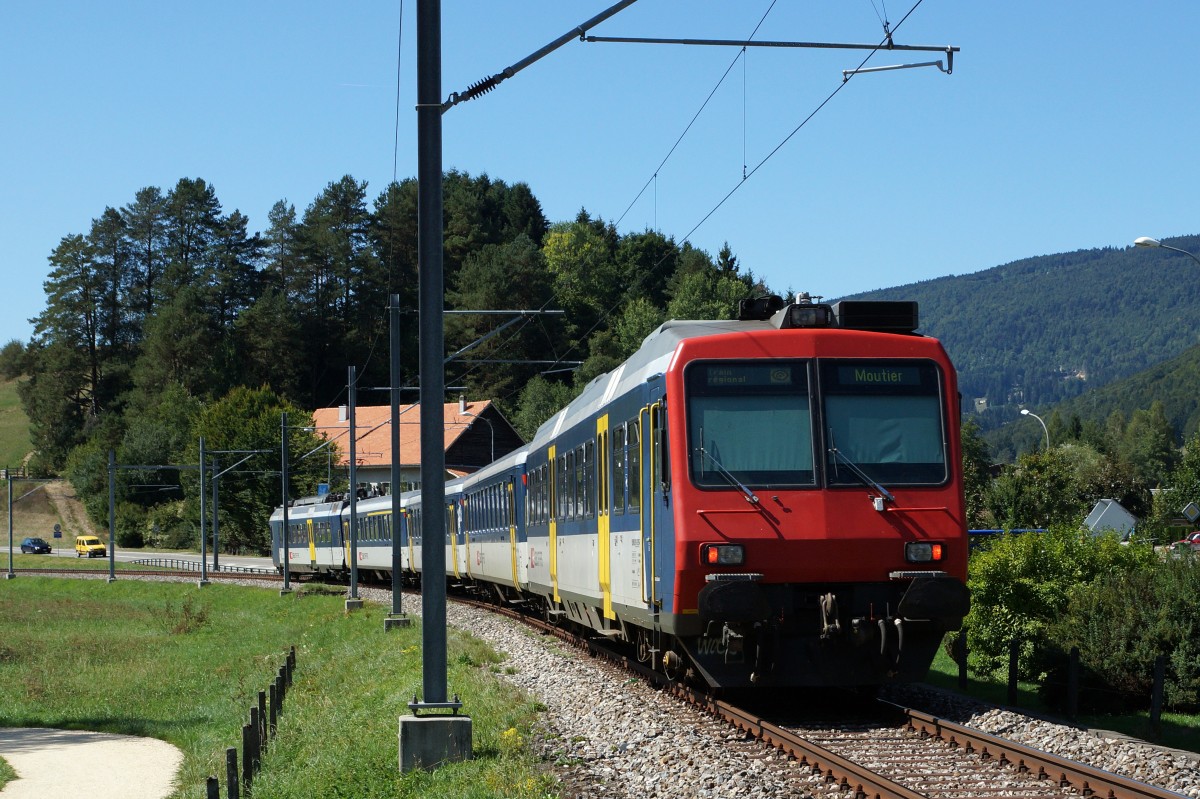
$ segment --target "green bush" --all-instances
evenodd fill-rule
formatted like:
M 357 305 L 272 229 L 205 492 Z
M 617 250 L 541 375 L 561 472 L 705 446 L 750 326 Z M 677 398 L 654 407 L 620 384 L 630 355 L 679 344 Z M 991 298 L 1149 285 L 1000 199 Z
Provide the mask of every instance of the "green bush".
M 1195 618 L 1200 602 L 1200 564 L 1190 553 L 1181 558 L 1156 559 L 1133 572 L 1114 574 L 1073 588 L 1066 612 L 1046 628 L 1049 638 L 1058 644 L 1059 656 L 1043 689 L 1043 696 L 1050 704 L 1061 704 L 1065 690 L 1065 652 L 1078 646 L 1082 665 L 1080 708 L 1144 708 L 1150 704 L 1155 659 L 1161 654 L 1168 656 L 1164 696 L 1167 706 L 1182 710 L 1200 707 L 1200 627 Z
M 1059 526 L 1042 533 L 1004 534 L 973 555 L 969 564 L 968 584 L 972 593 L 971 609 L 966 620 L 969 669 L 980 677 L 1006 678 L 1010 641 L 1019 641 L 1018 671 L 1021 679 L 1041 682 L 1052 645 L 1047 629 L 1068 610 L 1073 589 L 1099 578 L 1128 573 L 1156 560 L 1152 549 L 1146 546 L 1122 546 L 1115 536 L 1094 536 L 1076 527 Z

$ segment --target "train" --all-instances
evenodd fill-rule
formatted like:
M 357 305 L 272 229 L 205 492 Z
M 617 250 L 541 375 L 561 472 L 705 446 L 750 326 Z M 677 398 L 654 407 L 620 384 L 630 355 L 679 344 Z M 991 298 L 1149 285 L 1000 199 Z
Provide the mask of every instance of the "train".
M 446 482 L 444 506 L 446 573 L 438 578 L 605 639 L 671 678 L 719 688 L 864 687 L 923 680 L 946 632 L 959 629 L 971 602 L 966 584 L 968 541 L 961 469 L 960 401 L 955 370 L 940 341 L 919 333 L 917 303 L 849 300 L 827 304 L 799 294 L 791 302 L 774 295 L 741 301 L 735 320 L 666 321 L 619 367 L 592 380 L 575 399 L 540 426 L 531 441 L 474 473 Z M 344 575 L 350 564 L 350 506 L 343 498 L 316 497 L 291 504 L 285 536 L 281 507 L 271 517 L 273 560 L 298 575 Z M 418 490 L 401 494 L 399 519 L 392 519 L 392 496 L 358 500 L 354 519 L 358 572 L 390 577 L 396 540 L 405 579 L 421 578 L 423 501 Z

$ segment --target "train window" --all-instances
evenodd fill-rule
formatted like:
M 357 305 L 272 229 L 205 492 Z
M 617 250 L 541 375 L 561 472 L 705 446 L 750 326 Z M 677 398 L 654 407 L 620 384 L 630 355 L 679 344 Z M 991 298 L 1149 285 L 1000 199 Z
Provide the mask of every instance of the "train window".
M 505 516 L 505 531 L 516 525 L 516 509 L 514 501 L 514 493 L 515 481 L 511 480 L 505 487 L 502 495 L 504 500 Z
M 583 466 L 581 477 L 581 487 L 584 516 L 590 518 L 594 516 L 595 510 L 595 483 L 594 442 L 589 441 L 583 446 L 581 454 Z
M 539 468 L 538 495 L 538 514 L 540 522 L 544 523 L 548 523 L 549 519 L 549 496 L 550 488 L 548 478 L 549 465 L 545 464 Z
M 556 467 L 555 491 L 556 517 L 560 520 L 564 520 L 567 518 L 566 491 L 567 480 L 566 461 L 566 454 L 558 456 Z
M 849 460 L 872 479 L 883 484 L 941 484 L 948 478 L 947 457 L 942 409 L 940 372 L 934 363 L 926 361 L 872 360 L 823 360 L 820 367 L 827 448 L 836 447 L 841 457 L 837 459 L 831 452 L 826 456 L 827 482 L 831 485 L 861 485 L 863 481 L 845 462 Z
M 628 504 L 631 511 L 637 511 L 640 507 L 641 468 L 640 463 L 640 441 L 638 420 L 632 420 L 627 424 L 628 480 Z
M 623 514 L 625 506 L 625 425 L 619 425 L 613 428 L 611 436 L 612 444 L 612 502 L 614 515 Z
M 815 484 L 812 415 L 807 364 L 799 360 L 756 360 L 752 361 L 698 361 L 688 366 L 685 374 L 689 468 L 695 485 L 706 488 L 736 489 L 738 484 L 758 486 L 810 486 Z
M 668 452 L 668 437 L 664 422 L 665 406 L 657 404 L 651 408 L 651 443 L 653 455 L 653 482 L 664 494 L 670 489 L 670 474 Z
M 491 502 L 491 521 L 490 528 L 497 531 L 501 526 L 501 514 L 500 507 L 499 486 L 495 485 L 490 488 Z
M 574 511 L 574 457 L 573 453 L 567 453 L 564 457 L 564 467 L 562 483 L 563 487 L 562 493 L 563 495 L 562 500 L 564 509 L 563 516 L 564 519 L 572 519 Z

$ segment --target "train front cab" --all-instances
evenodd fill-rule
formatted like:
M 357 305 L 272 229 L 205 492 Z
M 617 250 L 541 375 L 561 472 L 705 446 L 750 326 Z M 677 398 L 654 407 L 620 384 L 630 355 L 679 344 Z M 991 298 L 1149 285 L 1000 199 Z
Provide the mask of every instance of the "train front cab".
M 847 330 L 799 337 L 768 335 L 754 340 L 756 358 L 746 358 L 747 342 L 735 336 L 683 342 L 668 381 L 672 438 L 675 568 L 671 610 L 662 621 L 706 681 L 721 686 L 863 685 L 922 679 L 946 631 L 958 628 L 969 604 L 965 581 L 967 546 L 959 464 L 957 389 L 953 371 L 939 343 L 923 337 Z

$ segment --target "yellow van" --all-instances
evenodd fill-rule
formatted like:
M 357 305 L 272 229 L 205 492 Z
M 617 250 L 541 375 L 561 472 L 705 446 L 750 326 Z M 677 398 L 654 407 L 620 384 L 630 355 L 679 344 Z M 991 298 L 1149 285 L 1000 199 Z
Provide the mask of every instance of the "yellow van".
M 86 557 L 90 558 L 96 556 L 103 557 L 107 554 L 105 545 L 98 537 L 86 535 L 76 537 L 75 542 L 75 549 L 78 557 Z

